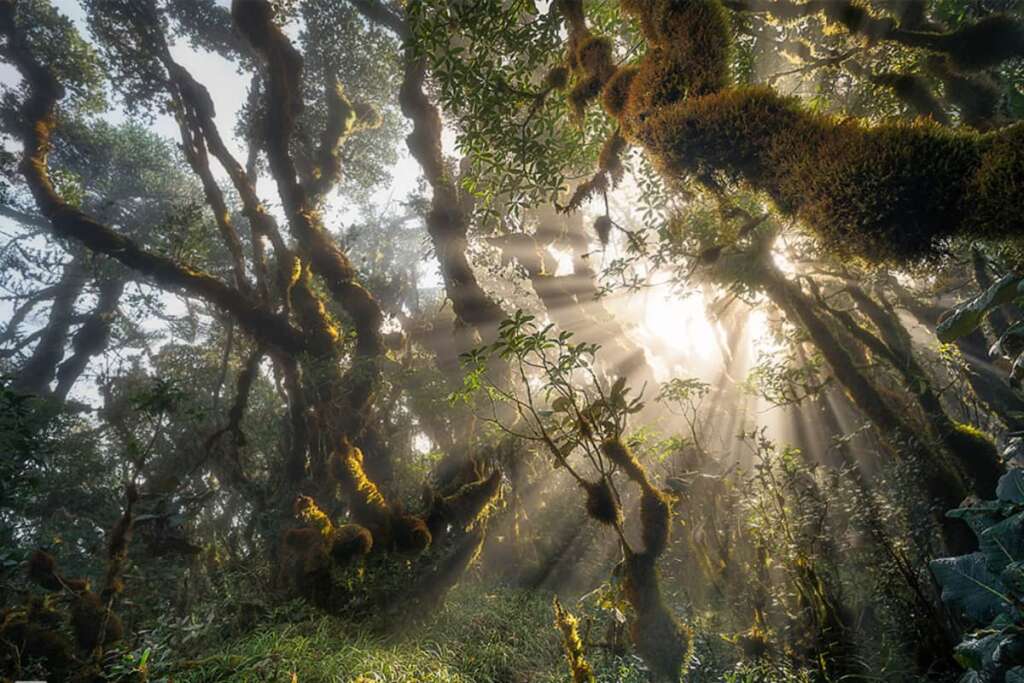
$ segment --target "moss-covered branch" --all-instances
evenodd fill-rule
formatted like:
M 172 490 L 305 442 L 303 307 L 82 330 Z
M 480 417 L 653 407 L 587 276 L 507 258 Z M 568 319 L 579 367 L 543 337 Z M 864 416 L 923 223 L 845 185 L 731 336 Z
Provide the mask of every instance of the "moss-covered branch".
M 869 125 L 857 120 L 841 120 L 806 110 L 798 100 L 784 97 L 765 87 L 729 87 L 730 32 L 727 13 L 717 0 L 692 0 L 685 2 L 623 2 L 623 9 L 638 19 L 650 49 L 638 66 L 621 68 L 603 84 L 606 108 L 617 118 L 627 139 L 644 147 L 656 166 L 670 178 L 690 177 L 717 188 L 735 183 L 770 196 L 781 213 L 798 218 L 833 249 L 874 259 L 914 260 L 934 254 L 951 238 L 1003 239 L 1019 235 L 1024 227 L 1021 187 L 1024 183 L 1024 126 L 1018 125 L 984 134 L 926 123 Z

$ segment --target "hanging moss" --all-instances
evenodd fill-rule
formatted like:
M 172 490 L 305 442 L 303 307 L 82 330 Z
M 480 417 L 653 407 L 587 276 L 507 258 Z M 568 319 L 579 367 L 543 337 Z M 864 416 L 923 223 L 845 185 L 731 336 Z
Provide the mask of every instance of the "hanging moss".
M 598 37 L 590 35 L 581 41 L 576 51 L 576 61 L 580 68 L 590 75 L 603 76 L 606 80 L 615 69 L 612 59 L 613 49 L 611 41 L 605 37 Z
M 989 130 L 997 125 L 997 111 L 1001 94 L 999 90 L 990 77 L 983 75 L 968 75 L 955 71 L 944 57 L 935 56 L 926 61 L 926 65 L 929 71 L 943 82 L 946 99 L 960 111 L 963 122 L 979 130 Z
M 555 90 L 562 90 L 567 86 L 569 78 L 569 69 L 564 66 L 552 67 L 546 74 L 543 83 L 545 88 L 549 88 Z
M 607 81 L 602 92 L 602 104 L 606 112 L 611 116 L 617 118 L 623 113 L 626 107 L 632 81 L 639 71 L 639 67 L 632 65 L 627 65 L 617 70 L 613 76 Z
M 907 106 L 910 111 L 919 116 L 926 116 L 932 118 L 937 124 L 948 125 L 949 119 L 941 105 L 935 97 L 927 80 L 917 74 L 903 73 L 881 73 L 868 76 L 871 82 L 879 86 L 891 89 L 895 96 Z
M 576 617 L 563 608 L 556 596 L 553 600 L 553 609 L 555 617 L 555 625 L 560 634 L 563 647 L 569 666 L 573 683 L 592 683 L 596 680 L 592 670 L 585 656 L 583 644 L 578 631 L 578 621 Z
M 595 482 L 583 482 L 582 485 L 587 495 L 586 508 L 591 518 L 603 524 L 613 526 L 622 523 L 622 514 L 606 478 L 602 478 Z
M 607 138 L 601 149 L 598 160 L 599 169 L 607 173 L 612 181 L 612 185 L 615 186 L 622 180 L 624 173 L 624 166 L 622 160 L 622 155 L 626 148 L 627 143 L 624 137 L 617 131 Z

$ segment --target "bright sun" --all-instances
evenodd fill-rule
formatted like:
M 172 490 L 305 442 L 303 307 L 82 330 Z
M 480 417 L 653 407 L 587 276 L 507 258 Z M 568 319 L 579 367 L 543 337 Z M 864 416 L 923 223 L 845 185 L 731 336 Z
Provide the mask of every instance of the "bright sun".
M 701 361 L 710 361 L 718 356 L 718 325 L 709 320 L 705 311 L 705 297 L 699 293 L 680 295 L 663 288 L 658 288 L 648 293 L 646 300 L 646 307 L 642 325 L 646 334 L 682 355 Z

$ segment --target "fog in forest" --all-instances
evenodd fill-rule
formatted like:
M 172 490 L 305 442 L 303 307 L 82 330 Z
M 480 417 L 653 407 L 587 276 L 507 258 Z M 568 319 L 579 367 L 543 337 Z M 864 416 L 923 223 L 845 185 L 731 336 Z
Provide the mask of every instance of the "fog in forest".
M 1024 2 L 1017 0 L 0 0 L 0 680 L 66 682 L 504 683 L 849 682 L 1024 683 L 1024 96 Z

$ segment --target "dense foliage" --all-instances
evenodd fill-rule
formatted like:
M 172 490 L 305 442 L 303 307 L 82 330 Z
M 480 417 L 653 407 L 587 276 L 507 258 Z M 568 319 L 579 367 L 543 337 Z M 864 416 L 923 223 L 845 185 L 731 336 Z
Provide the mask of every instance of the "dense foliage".
M 0 676 L 3 680 L 120 681 L 931 681 L 1024 682 L 1024 122 L 1024 2 L 1004 0 L 0 0 Z

